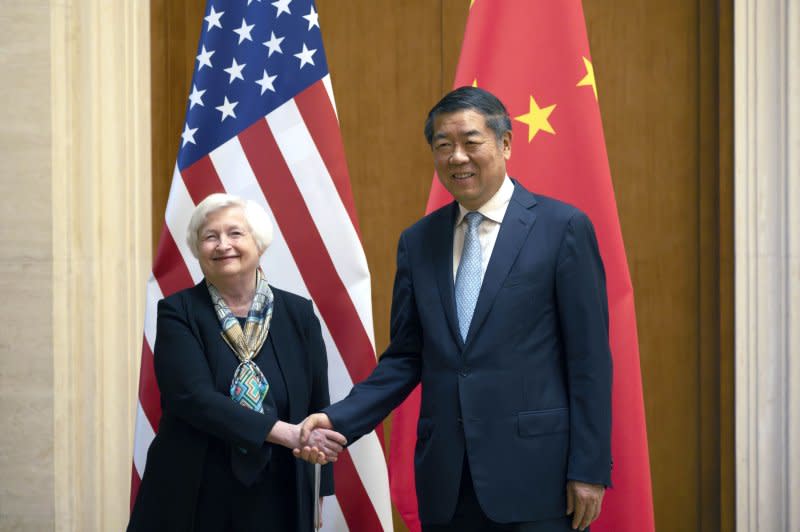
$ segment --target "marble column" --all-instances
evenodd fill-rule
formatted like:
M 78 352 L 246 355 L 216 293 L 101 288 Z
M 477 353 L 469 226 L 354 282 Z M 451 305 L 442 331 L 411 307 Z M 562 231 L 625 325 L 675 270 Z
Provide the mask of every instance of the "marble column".
M 735 285 L 736 343 L 735 360 L 736 486 L 737 527 L 739 531 L 781 531 L 800 530 L 800 4 L 795 0 L 735 0 L 734 42 L 735 58 Z
M 150 225 L 151 221 L 149 2 L 140 0 L 51 0 L 50 5 L 50 84 L 52 156 L 51 193 L 52 235 L 52 307 L 55 524 L 55 530 L 123 530 L 128 516 L 133 430 L 144 307 L 144 288 L 150 265 Z

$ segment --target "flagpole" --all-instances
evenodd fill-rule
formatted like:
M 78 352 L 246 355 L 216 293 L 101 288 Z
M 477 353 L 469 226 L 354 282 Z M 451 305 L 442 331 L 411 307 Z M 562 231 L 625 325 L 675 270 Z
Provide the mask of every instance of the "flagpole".
M 320 517 L 320 503 L 319 505 L 320 492 L 321 464 L 314 464 L 314 493 L 313 497 L 314 517 L 313 519 L 315 530 L 319 530 L 321 528 Z

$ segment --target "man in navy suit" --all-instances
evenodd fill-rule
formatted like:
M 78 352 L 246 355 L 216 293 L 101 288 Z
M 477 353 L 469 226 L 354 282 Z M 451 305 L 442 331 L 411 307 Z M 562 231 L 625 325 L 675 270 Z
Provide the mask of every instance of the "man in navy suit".
M 587 216 L 572 206 L 530 192 L 506 174 L 506 162 L 511 154 L 512 125 L 505 107 L 495 96 L 480 88 L 462 87 L 446 95 L 430 112 L 424 128 L 439 179 L 456 201 L 422 218 L 402 233 L 399 241 L 391 317 L 391 342 L 372 374 L 341 401 L 308 418 L 303 434 L 320 425 L 343 433 L 350 443 L 374 428 L 421 382 L 422 395 L 415 458 L 416 484 L 421 522 L 425 531 L 511 530 L 544 532 L 584 529 L 599 516 L 604 489 L 610 485 L 611 359 L 608 338 L 608 314 L 604 272 L 593 227 Z

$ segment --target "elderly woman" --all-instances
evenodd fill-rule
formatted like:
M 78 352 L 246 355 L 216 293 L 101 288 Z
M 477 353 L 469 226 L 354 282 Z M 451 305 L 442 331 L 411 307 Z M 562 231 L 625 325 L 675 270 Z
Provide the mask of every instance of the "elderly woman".
M 299 424 L 307 415 L 328 405 L 327 361 L 320 326 L 309 300 L 269 286 L 258 261 L 272 239 L 272 225 L 266 212 L 258 204 L 225 194 L 211 194 L 193 212 L 188 229 L 188 244 L 205 277 L 198 285 L 167 297 L 159 303 L 154 358 L 155 373 L 161 393 L 162 415 L 157 434 L 148 452 L 146 467 L 128 527 L 130 531 L 296 531 L 312 530 L 313 466 L 293 457 L 290 449 L 299 447 Z M 338 433 L 318 432 L 310 445 L 318 450 L 317 461 L 334 460 L 345 441 Z M 333 494 L 331 465 L 323 466 L 320 495 Z

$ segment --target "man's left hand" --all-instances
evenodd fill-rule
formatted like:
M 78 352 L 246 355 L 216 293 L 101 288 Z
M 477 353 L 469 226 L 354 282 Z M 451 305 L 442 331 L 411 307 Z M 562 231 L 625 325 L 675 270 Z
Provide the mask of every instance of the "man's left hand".
M 577 481 L 567 481 L 567 515 L 573 514 L 572 525 L 572 529 L 584 530 L 595 520 L 599 517 L 605 489 L 604 485 L 586 483 Z

